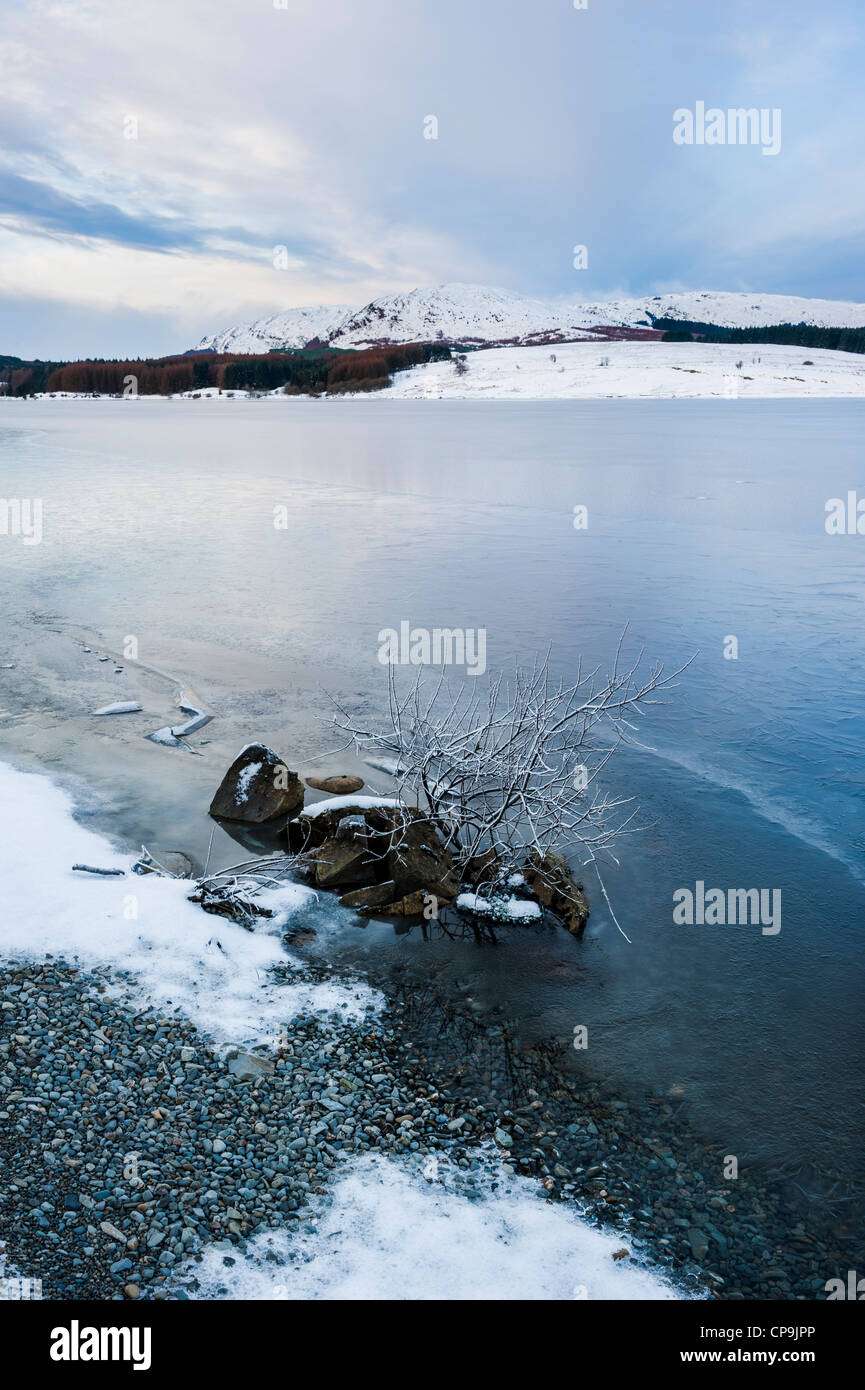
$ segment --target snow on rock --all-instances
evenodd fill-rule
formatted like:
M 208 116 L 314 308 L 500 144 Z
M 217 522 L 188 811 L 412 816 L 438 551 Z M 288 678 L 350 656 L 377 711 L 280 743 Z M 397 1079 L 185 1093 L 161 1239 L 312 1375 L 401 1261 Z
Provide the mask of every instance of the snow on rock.
M 139 703 L 132 701 L 112 704 L 101 708 L 93 712 L 93 716 L 102 716 L 141 712 L 142 707 Z
M 345 795 L 332 797 L 326 801 L 318 802 L 304 808 L 300 814 L 305 818 L 314 818 L 324 813 L 348 808 L 363 810 L 377 808 L 398 808 L 405 804 L 398 799 L 372 796 Z
M 691 1297 L 659 1271 L 613 1257 L 628 1241 L 627 1234 L 597 1230 L 566 1205 L 546 1202 L 546 1194 L 532 1179 L 508 1176 L 494 1161 L 479 1152 L 482 1163 L 472 1190 L 453 1180 L 447 1160 L 428 1159 L 422 1172 L 403 1161 L 372 1154 L 347 1161 L 335 1173 L 329 1196 L 312 1199 L 310 1220 L 302 1229 L 261 1234 L 249 1242 L 244 1251 L 205 1247 L 201 1262 L 185 1267 L 171 1282 L 194 1278 L 188 1292 L 194 1298 L 236 1300 L 410 1300 L 439 1301 L 489 1300 L 574 1301 L 577 1321 L 582 1300 L 673 1300 Z
M 533 920 L 541 917 L 541 909 L 537 903 L 516 897 L 487 899 L 474 893 L 462 893 L 457 897 L 455 905 L 458 909 L 479 915 L 507 921 Z
M 305 982 L 299 963 L 296 982 L 276 985 L 270 975 L 272 966 L 294 962 L 283 946 L 279 930 L 290 915 L 316 899 L 313 891 L 289 881 L 261 896 L 263 903 L 277 914 L 251 934 L 229 920 L 208 914 L 187 900 L 190 882 L 149 875 L 134 880 L 77 875 L 71 870 L 74 863 L 129 869 L 132 858 L 117 851 L 106 839 L 75 822 L 70 798 L 45 776 L 21 772 L 0 764 L 0 802 L 15 812 L 6 816 L 0 844 L 0 876 L 5 900 L 16 908 L 0 915 L 0 962 L 40 960 L 49 954 L 87 969 L 110 966 L 109 988 L 138 1008 L 152 1004 L 165 1013 L 180 1012 L 221 1044 L 252 1045 L 273 1040 L 284 1024 L 300 1013 L 336 1014 L 341 1021 L 359 1022 L 382 1003 L 379 993 L 362 984 Z
M 235 790 L 235 801 L 241 803 L 245 800 L 248 794 L 250 784 L 254 777 L 260 773 L 262 765 L 258 762 L 252 762 L 242 769 L 237 778 Z

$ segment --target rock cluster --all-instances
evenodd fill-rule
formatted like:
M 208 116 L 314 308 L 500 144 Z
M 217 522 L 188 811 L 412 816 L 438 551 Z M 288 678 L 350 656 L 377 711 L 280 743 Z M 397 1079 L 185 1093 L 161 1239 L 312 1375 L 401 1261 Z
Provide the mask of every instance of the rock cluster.
M 301 780 L 273 750 L 258 742 L 244 749 L 226 773 L 209 809 L 216 818 L 256 825 L 286 821 L 287 846 L 317 888 L 340 892 L 340 904 L 361 914 L 412 917 L 421 915 L 432 898 L 437 908 L 458 899 L 462 886 L 452 852 L 438 829 L 420 810 L 382 798 L 364 797 L 351 801 L 364 785 L 362 778 L 350 776 L 306 777 L 307 786 L 334 795 L 335 801 L 304 810 L 304 789 Z M 488 892 L 490 885 L 505 905 L 510 894 L 534 901 L 560 919 L 572 934 L 581 935 L 590 912 L 586 898 L 561 857 L 534 852 L 520 873 L 502 864 L 493 849 L 473 858 L 461 869 L 464 882 Z M 502 920 L 519 916 L 504 910 Z M 223 911 L 220 904 L 208 910 Z
M 377 912 L 386 915 L 414 916 L 423 911 L 425 894 L 445 902 L 452 901 L 460 890 L 451 852 L 434 826 L 418 810 L 386 804 L 350 806 L 342 802 L 332 810 L 325 808 L 312 815 L 302 813 L 288 824 L 289 846 L 301 854 L 300 865 L 313 875 L 317 887 L 349 889 L 341 898 L 341 904 L 360 912 Z

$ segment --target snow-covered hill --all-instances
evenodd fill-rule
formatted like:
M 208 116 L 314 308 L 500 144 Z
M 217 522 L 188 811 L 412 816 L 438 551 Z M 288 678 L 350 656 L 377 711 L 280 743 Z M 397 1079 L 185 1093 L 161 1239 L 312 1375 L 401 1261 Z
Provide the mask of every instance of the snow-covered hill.
M 383 297 L 359 308 L 324 306 L 291 310 L 202 339 L 197 350 L 256 352 L 300 347 L 315 337 L 338 348 L 361 348 L 380 343 L 402 343 L 443 339 L 482 343 L 527 342 L 550 336 L 591 337 L 580 329 L 572 308 L 480 286 L 453 284 Z
M 291 349 L 301 348 L 314 339 L 326 341 L 347 316 L 355 312 L 350 306 L 340 305 L 333 306 L 324 305 L 289 309 L 247 325 L 230 328 L 221 333 L 204 338 L 195 351 L 210 350 L 217 352 L 252 353 L 266 353 L 272 348 Z
M 626 299 L 581 306 L 579 322 L 585 326 L 633 326 L 660 318 L 671 318 L 728 327 L 759 327 L 786 323 L 805 324 L 816 327 L 855 328 L 865 327 L 865 304 L 791 296 L 738 292 L 682 292 L 642 299 Z
M 481 286 L 452 284 L 382 297 L 359 309 L 342 306 L 322 306 L 293 309 L 203 339 L 196 349 L 252 353 L 300 347 L 315 339 L 340 348 L 362 348 L 377 344 L 445 340 L 481 344 L 531 343 L 574 341 L 602 334 L 604 329 L 650 331 L 654 319 L 666 317 L 733 327 L 759 326 L 782 323 L 803 323 L 820 327 L 865 327 L 865 304 L 756 293 L 698 291 L 587 304 L 539 300 Z
M 480 286 L 452 284 L 384 297 L 347 316 L 331 340 L 333 346 L 359 348 L 383 341 L 392 342 L 429 341 L 439 337 L 449 340 L 485 343 L 524 342 L 547 336 L 572 335 L 577 338 L 590 336 L 581 330 L 578 314 L 571 306 L 538 300 Z

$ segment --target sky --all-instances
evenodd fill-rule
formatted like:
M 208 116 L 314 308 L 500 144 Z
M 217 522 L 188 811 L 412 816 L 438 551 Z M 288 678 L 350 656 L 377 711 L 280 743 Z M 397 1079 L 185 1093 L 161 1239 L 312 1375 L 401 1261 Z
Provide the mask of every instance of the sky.
M 575 302 L 682 289 L 750 290 L 865 301 L 861 251 L 865 229 L 865 8 L 860 0 L 727 0 L 718 6 L 678 0 L 555 0 L 36 0 L 0 0 L 0 351 L 25 357 L 144 356 L 186 350 L 204 335 L 300 304 L 365 304 L 381 295 L 454 280 Z M 673 113 L 707 106 L 780 110 L 782 146 L 772 157 L 755 145 L 676 144 Z M 586 268 L 574 268 L 574 247 L 587 247 Z

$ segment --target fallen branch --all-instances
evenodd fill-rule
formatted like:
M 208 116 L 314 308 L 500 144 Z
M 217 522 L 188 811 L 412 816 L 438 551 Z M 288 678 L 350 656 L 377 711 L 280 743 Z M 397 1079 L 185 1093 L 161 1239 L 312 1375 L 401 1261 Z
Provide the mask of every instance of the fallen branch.
M 73 864 L 72 869 L 74 871 L 86 873 L 98 876 L 111 877 L 126 877 L 126 871 L 119 869 L 108 869 L 80 864 Z

